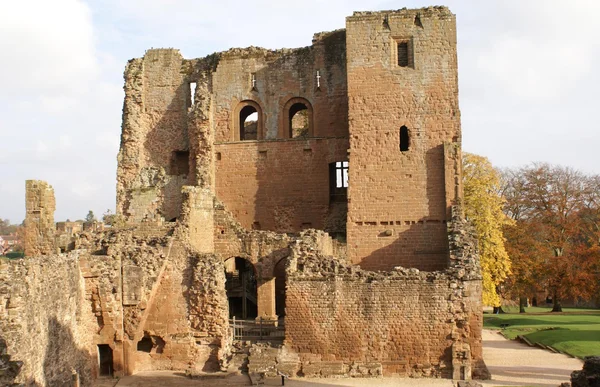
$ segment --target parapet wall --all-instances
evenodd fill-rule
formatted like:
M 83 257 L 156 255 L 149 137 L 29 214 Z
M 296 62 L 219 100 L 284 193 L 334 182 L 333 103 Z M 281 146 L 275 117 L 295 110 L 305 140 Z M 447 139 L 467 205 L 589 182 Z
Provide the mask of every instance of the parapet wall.
M 14 382 L 29 385 L 54 387 L 55 386 L 71 385 L 74 370 L 78 376 L 82 386 L 91 386 L 93 375 L 97 374 L 96 355 L 92 346 L 92 337 L 95 331 L 95 323 L 90 304 L 86 299 L 84 283 L 79 270 L 79 252 L 73 252 L 65 255 L 50 255 L 10 261 L 0 260 L 0 334 L 7 344 L 7 352 L 13 361 L 21 361 L 23 365 Z

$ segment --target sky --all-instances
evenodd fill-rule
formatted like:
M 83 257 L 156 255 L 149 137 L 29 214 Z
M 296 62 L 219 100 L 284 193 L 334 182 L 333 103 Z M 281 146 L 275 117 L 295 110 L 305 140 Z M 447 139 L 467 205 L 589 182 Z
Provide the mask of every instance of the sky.
M 377 10 L 421 7 L 435 4 L 428 1 L 328 0 L 257 0 L 250 2 L 234 0 L 21 0 L 0 2 L 0 171 L 0 218 L 19 224 L 25 216 L 25 179 L 45 180 L 54 187 L 57 205 L 55 221 L 82 219 L 90 209 L 99 216 L 108 210 L 115 211 L 116 160 L 119 147 L 123 94 L 123 71 L 128 59 L 143 56 L 147 48 L 178 47 L 186 58 L 200 57 L 232 47 L 262 46 L 267 48 L 300 47 L 310 45 L 313 33 L 344 28 L 345 17 L 358 10 Z M 462 117 L 463 150 L 488 157 L 496 167 L 516 167 L 534 162 L 545 162 L 570 166 L 591 174 L 600 174 L 600 133 L 597 114 L 600 110 L 600 24 L 597 20 L 600 4 L 598 0 L 448 0 L 443 2 L 457 15 L 459 73 L 459 98 Z

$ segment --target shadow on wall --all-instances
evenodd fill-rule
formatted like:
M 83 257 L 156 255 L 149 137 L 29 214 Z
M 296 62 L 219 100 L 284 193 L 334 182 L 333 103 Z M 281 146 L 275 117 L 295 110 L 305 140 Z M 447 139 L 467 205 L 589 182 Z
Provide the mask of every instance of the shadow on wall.
M 51 386 L 71 386 L 73 378 L 73 370 L 77 372 L 81 386 L 87 386 L 91 385 L 92 379 L 92 357 L 89 352 L 79 348 L 75 342 L 71 331 L 60 323 L 54 316 L 48 320 L 48 344 L 46 350 L 43 367 L 44 375 L 44 383 L 40 385 Z M 27 385 L 37 385 L 39 384 L 28 384 Z
M 389 271 L 398 266 L 426 271 L 435 271 L 448 269 L 448 243 L 443 244 L 447 238 L 447 225 L 441 221 L 430 223 L 421 219 L 417 224 L 411 224 L 407 230 L 400 232 L 392 231 L 393 226 L 367 226 L 377 235 L 377 239 L 387 239 L 391 241 L 385 246 L 375 250 L 360 261 L 359 266 L 366 270 L 378 270 Z M 434 240 L 441 243 L 433 243 Z
M 151 176 L 141 179 L 156 185 L 157 193 L 163 200 L 158 209 L 158 216 L 162 216 L 167 220 L 171 220 L 180 216 L 182 199 L 181 194 L 182 186 L 189 184 L 192 180 L 189 158 L 190 152 L 188 126 L 188 111 L 184 96 L 190 94 L 189 85 L 184 81 L 174 92 L 175 96 L 163 113 L 155 111 L 151 119 L 149 131 L 144 141 L 144 146 L 150 161 L 147 174 L 153 174 L 156 169 L 162 166 L 165 171 L 165 176 Z M 143 187 L 140 192 L 151 187 Z M 144 171 L 140 171 L 143 176 Z
M 15 379 L 20 372 L 23 365 L 22 361 L 11 360 L 11 356 L 7 352 L 7 344 L 5 340 L 0 335 L 0 386 L 13 386 Z M 37 383 L 33 383 L 32 386 L 37 386 Z
M 360 265 L 363 269 L 374 270 L 392 270 L 396 266 L 403 266 L 407 268 L 416 268 L 420 270 L 430 271 L 443 270 L 448 268 L 449 259 L 448 254 L 449 249 L 447 227 L 444 162 L 444 149 L 442 144 L 427 151 L 425 158 L 426 182 L 426 188 L 425 197 L 419 199 L 425 201 L 429 216 L 419 219 L 390 219 L 397 224 L 364 225 L 360 227 L 369 227 L 369 232 L 376 233 L 377 243 L 384 245 L 361 260 Z M 409 229 L 397 232 L 398 226 Z M 373 234 L 368 236 L 373 239 Z

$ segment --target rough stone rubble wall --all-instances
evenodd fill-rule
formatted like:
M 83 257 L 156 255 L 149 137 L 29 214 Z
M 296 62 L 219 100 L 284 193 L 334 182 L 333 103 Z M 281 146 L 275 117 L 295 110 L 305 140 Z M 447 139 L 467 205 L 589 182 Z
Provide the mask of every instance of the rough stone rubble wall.
M 181 174 L 171 168 L 173 151 L 189 151 L 187 119 L 190 96 L 189 84 L 185 81 L 184 61 L 178 50 L 164 49 L 148 50 L 143 58 L 129 61 L 124 75 L 125 81 L 125 95 L 121 144 L 118 160 L 117 193 L 117 212 L 134 221 L 161 216 L 168 220 L 178 216 L 181 204 L 181 187 L 188 183 L 188 173 Z
M 169 369 L 180 370 L 218 370 L 226 359 L 229 345 L 223 263 L 209 254 L 198 255 L 185 239 L 168 236 L 174 233 L 172 228 L 150 223 L 140 225 L 134 229 L 109 232 L 87 241 L 80 241 L 80 246 L 105 254 L 89 256 L 82 264 L 89 297 L 98 321 L 98 335 L 94 337 L 97 344 L 110 344 L 115 362 L 115 372 L 129 374 L 145 370 Z M 145 337 L 151 339 L 154 344 L 150 352 L 139 351 L 136 344 Z
M 444 143 L 460 143 L 460 114 L 458 106 L 456 31 L 454 15 L 445 7 L 431 7 L 421 9 L 374 12 L 358 12 L 347 18 L 346 29 L 350 137 L 349 202 L 347 226 L 350 256 L 353 262 L 368 270 L 390 270 L 399 265 L 427 270 L 440 270 L 446 267 L 448 254 L 445 223 L 448 219 L 450 205 L 460 198 L 461 192 L 453 187 L 460 182 L 453 180 L 448 181 L 460 160 L 445 157 Z M 410 60 L 407 67 L 398 66 L 397 44 L 407 42 Z M 409 150 L 400 151 L 400 129 L 404 125 L 409 131 Z
M 25 230 L 25 238 L 24 243 L 26 256 L 36 256 L 56 253 L 56 248 L 55 237 L 56 227 L 54 222 L 55 200 L 53 188 L 47 183 L 43 181 L 31 180 L 26 180 L 26 207 Z
M 96 354 L 92 345 L 92 336 L 95 331 L 95 323 L 89 303 L 85 298 L 85 290 L 78 263 L 79 252 L 73 252 L 67 255 L 53 255 L 0 262 L 0 334 L 7 344 L 7 352 L 13 361 L 20 361 L 24 363 L 14 383 L 41 386 L 54 386 L 71 385 L 72 369 L 78 373 L 82 386 L 90 386 L 97 369 Z

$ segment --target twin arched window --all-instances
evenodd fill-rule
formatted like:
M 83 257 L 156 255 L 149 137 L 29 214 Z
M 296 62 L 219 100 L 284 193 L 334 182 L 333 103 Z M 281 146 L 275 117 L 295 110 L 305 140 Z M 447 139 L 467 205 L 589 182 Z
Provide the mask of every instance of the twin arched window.
M 307 99 L 296 97 L 289 100 L 283 107 L 281 117 L 279 124 L 280 128 L 278 138 L 302 138 L 314 136 L 313 121 L 313 111 L 312 106 Z M 234 141 L 255 140 L 265 139 L 265 135 L 262 110 L 259 104 L 251 100 L 246 100 L 239 103 L 234 112 Z

